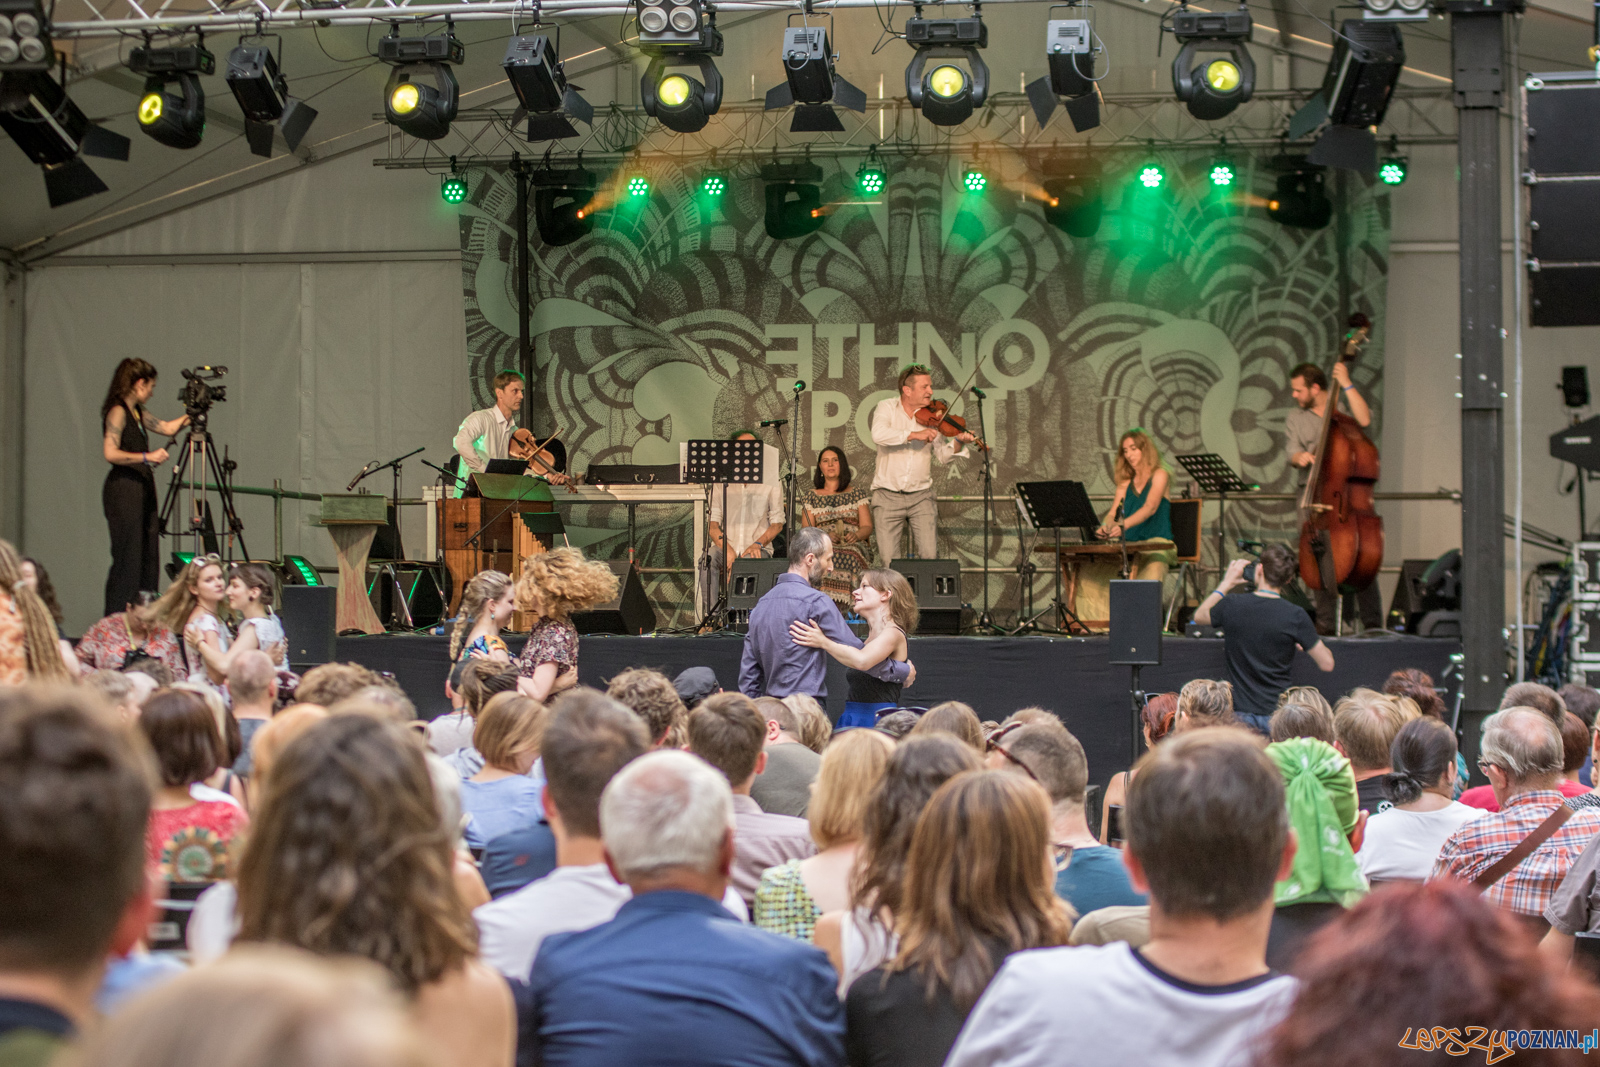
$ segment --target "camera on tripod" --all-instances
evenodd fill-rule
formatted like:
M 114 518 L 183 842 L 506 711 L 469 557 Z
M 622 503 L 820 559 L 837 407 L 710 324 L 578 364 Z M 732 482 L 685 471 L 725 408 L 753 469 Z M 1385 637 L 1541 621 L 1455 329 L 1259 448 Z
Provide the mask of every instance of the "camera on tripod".
M 214 403 L 226 401 L 226 386 L 209 384 L 229 373 L 226 366 L 200 366 L 192 369 L 182 369 L 181 374 L 185 381 L 177 396 L 191 420 L 197 420 L 204 417 Z

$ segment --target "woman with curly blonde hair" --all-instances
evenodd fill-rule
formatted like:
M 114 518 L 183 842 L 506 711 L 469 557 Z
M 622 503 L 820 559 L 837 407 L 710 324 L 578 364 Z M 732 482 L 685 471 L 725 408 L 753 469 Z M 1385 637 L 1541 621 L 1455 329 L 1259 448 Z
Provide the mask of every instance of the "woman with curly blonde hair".
M 49 610 L 34 590 L 25 583 L 19 555 L 9 542 L 0 539 L 0 685 L 20 685 L 26 680 L 67 680 L 71 675 L 61 652 L 57 631 Z
M 517 609 L 532 614 L 536 619 L 517 664 L 522 675 L 518 692 L 544 703 L 550 696 L 577 684 L 578 635 L 569 615 L 617 597 L 618 580 L 606 563 L 585 560 L 580 550 L 564 546 L 525 559 L 515 595 Z
M 215 553 L 192 558 L 153 607 L 160 623 L 182 639 L 182 650 L 189 681 L 203 682 L 219 689 L 226 679 L 225 674 L 208 665 L 199 646 L 208 645 L 215 654 L 227 653 L 233 634 L 220 615 L 225 596 L 226 582 L 220 558 Z

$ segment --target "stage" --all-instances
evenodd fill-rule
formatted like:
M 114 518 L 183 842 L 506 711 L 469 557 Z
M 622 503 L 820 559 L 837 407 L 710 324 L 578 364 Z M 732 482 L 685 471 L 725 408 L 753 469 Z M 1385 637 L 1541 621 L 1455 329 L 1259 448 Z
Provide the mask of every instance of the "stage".
M 913 637 L 909 649 L 919 677 L 902 698 L 905 705 L 926 707 L 950 698 L 971 704 L 982 718 L 999 720 L 1021 707 L 1036 705 L 1056 713 L 1085 745 L 1092 783 L 1102 784 L 1128 764 L 1132 732 L 1129 694 L 1130 668 L 1107 664 L 1109 638 L 1025 637 Z M 673 675 L 690 666 L 711 666 L 725 689 L 736 689 L 743 641 L 739 634 L 694 637 L 585 636 L 580 640 L 580 682 L 603 689 L 608 678 L 630 667 L 648 666 Z M 1460 644 L 1455 640 L 1386 636 L 1375 638 L 1328 639 L 1336 670 L 1322 674 L 1303 653 L 1297 656 L 1293 682 L 1317 686 L 1331 702 L 1356 686 L 1378 687 L 1392 670 L 1409 666 L 1425 670 L 1437 680 Z M 449 668 L 448 637 L 394 634 L 338 638 L 338 658 L 393 673 L 427 719 L 449 710 L 442 690 Z M 1192 678 L 1225 678 L 1222 640 L 1167 636 L 1163 642 L 1163 664 L 1142 669 L 1141 682 L 1147 692 L 1175 691 Z M 841 713 L 845 694 L 844 668 L 830 660 L 828 712 L 835 719 Z M 510 639 L 513 652 L 520 648 L 520 639 Z

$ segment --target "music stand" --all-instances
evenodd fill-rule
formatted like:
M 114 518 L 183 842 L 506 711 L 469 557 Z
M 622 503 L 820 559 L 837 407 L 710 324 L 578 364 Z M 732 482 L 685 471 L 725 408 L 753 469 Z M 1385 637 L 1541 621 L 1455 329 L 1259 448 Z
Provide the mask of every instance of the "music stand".
M 726 628 L 727 596 L 729 580 L 727 557 L 728 533 L 727 488 L 729 484 L 758 484 L 764 481 L 764 443 L 758 440 L 736 441 L 702 439 L 687 441 L 682 477 L 685 483 L 722 486 L 722 504 L 724 543 L 718 555 L 719 586 L 717 599 L 702 618 L 697 630 Z M 707 531 L 706 540 L 709 545 L 709 493 L 705 520 Z
M 1055 528 L 1054 600 L 1057 628 L 1071 634 L 1073 624 L 1086 633 L 1088 628 L 1065 603 L 1061 590 L 1061 529 L 1065 526 L 1079 527 L 1084 543 L 1095 540 L 1094 531 L 1100 522 L 1082 482 L 1065 480 L 1060 481 L 1016 483 L 1017 494 L 1025 513 L 1035 529 Z
M 1226 568 L 1227 553 L 1225 547 L 1225 506 L 1228 493 L 1246 493 L 1259 490 L 1259 484 L 1245 482 L 1232 469 L 1223 457 L 1212 453 L 1177 454 L 1176 459 L 1205 494 L 1217 494 L 1219 505 L 1217 531 L 1218 572 L 1219 577 Z

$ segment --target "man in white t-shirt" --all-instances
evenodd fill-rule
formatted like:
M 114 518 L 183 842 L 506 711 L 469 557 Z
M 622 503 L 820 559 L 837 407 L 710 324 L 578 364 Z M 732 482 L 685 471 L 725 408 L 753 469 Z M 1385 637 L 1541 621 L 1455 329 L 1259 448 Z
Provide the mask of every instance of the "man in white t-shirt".
M 877 451 L 871 503 L 879 553 L 885 566 L 899 556 L 904 527 L 910 522 L 917 558 L 937 557 L 936 535 L 937 508 L 931 473 L 931 461 L 936 459 L 941 465 L 968 454 L 963 445 L 976 439 L 967 431 L 950 438 L 915 422 L 915 413 L 933 401 L 931 374 L 927 366 L 912 364 L 903 369 L 898 380 L 899 396 L 885 399 L 876 406 L 871 417 L 871 437 Z
M 1288 824 L 1282 779 L 1254 739 L 1240 729 L 1206 728 L 1171 737 L 1148 755 L 1129 786 L 1124 814 L 1125 859 L 1134 888 L 1150 895 L 1150 941 L 1137 950 L 1125 943 L 1019 952 L 1009 957 L 976 1004 L 946 1062 L 946 1067 L 1078 1064 L 1137 1064 L 1143 1067 L 1228 1067 L 1249 1064 L 1254 1041 L 1282 1017 L 1296 993 L 1296 980 L 1272 972 L 1264 962 L 1276 882 L 1291 872 L 1297 842 Z

